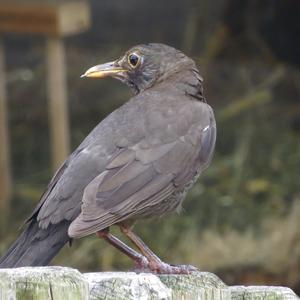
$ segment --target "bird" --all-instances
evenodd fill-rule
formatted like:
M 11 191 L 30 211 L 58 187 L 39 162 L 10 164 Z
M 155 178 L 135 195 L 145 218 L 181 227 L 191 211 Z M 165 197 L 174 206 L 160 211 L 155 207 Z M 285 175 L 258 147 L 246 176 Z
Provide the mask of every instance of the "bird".
M 47 265 L 66 243 L 93 234 L 106 241 L 132 259 L 137 269 L 160 274 L 177 274 L 193 272 L 196 268 L 189 265 L 174 265 L 163 262 L 142 240 L 133 230 L 136 221 L 163 216 L 175 211 L 180 211 L 184 198 L 199 176 L 210 164 L 214 151 L 216 139 L 216 123 L 213 110 L 207 103 L 203 91 L 203 79 L 194 61 L 182 52 L 170 46 L 157 43 L 148 43 L 132 47 L 116 60 L 89 68 L 81 77 L 98 79 L 112 77 L 126 84 L 133 92 L 133 97 L 101 121 L 64 162 L 54 175 L 33 212 L 26 221 L 25 229 L 0 260 L 0 268 L 10 268 L 26 266 L 40 266 Z M 123 234 L 135 245 L 136 251 L 110 233 L 109 228 L 114 225 L 118 226 Z

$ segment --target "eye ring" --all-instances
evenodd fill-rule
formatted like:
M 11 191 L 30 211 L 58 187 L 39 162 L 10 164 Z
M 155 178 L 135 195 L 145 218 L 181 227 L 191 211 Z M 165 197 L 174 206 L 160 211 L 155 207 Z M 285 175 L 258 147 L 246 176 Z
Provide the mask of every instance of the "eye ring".
M 127 60 L 128 60 L 128 64 L 133 68 L 136 68 L 141 62 L 141 56 L 138 54 L 134 52 L 130 54 L 129 53 Z

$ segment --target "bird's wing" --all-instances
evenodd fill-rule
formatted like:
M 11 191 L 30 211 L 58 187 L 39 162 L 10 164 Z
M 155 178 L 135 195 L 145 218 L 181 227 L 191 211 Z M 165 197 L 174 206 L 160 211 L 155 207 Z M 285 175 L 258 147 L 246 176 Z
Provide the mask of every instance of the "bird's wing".
M 66 159 L 53 176 L 51 180 L 46 189 L 42 195 L 40 199 L 40 201 L 34 210 L 29 217 L 25 220 L 25 224 L 32 220 L 32 219 L 36 217 L 47 198 L 62 176 L 67 168 L 71 160 L 75 157 L 76 157 L 80 150 L 76 150 Z
M 193 124 L 185 134 L 168 143 L 151 144 L 145 139 L 131 147 L 119 149 L 112 157 L 106 166 L 106 170 L 96 177 L 86 188 L 83 198 L 82 211 L 78 218 L 74 220 L 69 229 L 69 236 L 78 238 L 93 233 L 124 220 L 137 217 L 158 204 L 178 190 L 182 190 L 185 185 L 193 180 L 193 178 L 207 166 L 211 158 L 215 142 L 216 129 L 214 122 L 203 124 Z

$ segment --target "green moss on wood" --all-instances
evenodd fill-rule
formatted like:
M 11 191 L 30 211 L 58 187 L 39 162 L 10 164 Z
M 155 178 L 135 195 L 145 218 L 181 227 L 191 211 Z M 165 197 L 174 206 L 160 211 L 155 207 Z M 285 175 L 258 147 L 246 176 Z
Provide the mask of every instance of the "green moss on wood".
M 62 300 L 77 300 L 88 299 L 89 292 L 88 289 L 88 284 L 81 273 L 74 269 L 58 267 L 37 267 L 33 268 L 27 267 L 28 268 L 8 269 L 4 269 L 0 270 L 0 299 L 7 300 Z
M 34 268 L 28 267 L 29 268 L 7 269 L 0 269 L 0 300 L 103 300 L 138 300 L 143 299 L 148 300 L 169 300 L 173 299 L 188 300 L 198 299 L 205 300 L 294 300 L 299 299 L 291 289 L 283 287 L 251 286 L 248 287 L 242 286 L 227 287 L 218 277 L 211 273 L 201 272 L 196 272 L 191 275 L 160 275 L 158 276 L 148 273 L 137 274 L 132 272 L 103 272 L 82 274 L 76 270 L 68 268 L 58 267 L 38 267 Z
M 160 275 L 159 278 L 168 288 L 172 290 L 172 299 L 207 299 L 224 300 L 231 299 L 231 293 L 226 285 L 215 275 L 211 273 L 203 272 L 199 272 L 191 275 Z

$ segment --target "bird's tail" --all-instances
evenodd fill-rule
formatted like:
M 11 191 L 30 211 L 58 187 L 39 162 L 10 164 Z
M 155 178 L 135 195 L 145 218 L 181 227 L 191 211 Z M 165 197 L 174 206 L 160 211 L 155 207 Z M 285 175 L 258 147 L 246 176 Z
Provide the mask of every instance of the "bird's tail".
M 65 221 L 57 224 L 50 224 L 47 229 L 41 229 L 35 219 L 33 219 L 17 240 L 12 245 L 0 260 L 0 268 L 10 268 L 26 266 L 40 266 L 47 265 L 59 251 L 70 239 L 67 233 L 70 222 Z

